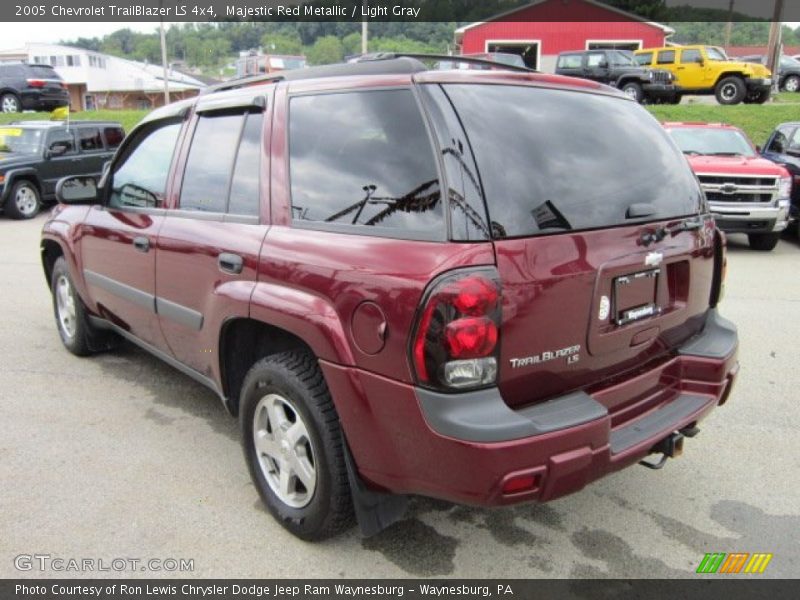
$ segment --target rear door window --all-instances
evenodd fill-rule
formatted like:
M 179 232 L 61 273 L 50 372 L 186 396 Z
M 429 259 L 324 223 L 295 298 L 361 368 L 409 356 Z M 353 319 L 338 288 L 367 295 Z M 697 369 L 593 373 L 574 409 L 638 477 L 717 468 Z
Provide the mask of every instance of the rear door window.
M 119 127 L 106 127 L 103 131 L 104 136 L 106 141 L 106 145 L 108 149 L 114 149 L 118 147 L 121 143 L 124 138 L 125 134 L 123 129 Z
M 103 150 L 103 144 L 99 128 L 78 128 L 78 141 L 79 147 L 82 152 L 89 152 Z
M 420 111 L 411 91 L 404 89 L 336 93 L 293 97 L 290 102 L 289 132 L 291 192 L 293 217 L 296 222 L 324 224 L 329 227 L 367 227 L 400 237 L 429 237 L 435 233 L 444 236 L 443 215 L 435 157 Z
M 564 55 L 559 57 L 558 62 L 558 68 L 567 69 L 576 69 L 581 67 L 582 59 L 582 55 Z
M 638 222 L 625 216 L 632 204 L 650 204 L 654 213 L 643 220 L 657 220 L 696 213 L 700 209 L 701 192 L 683 156 L 656 120 L 642 107 L 621 98 L 523 86 L 451 84 L 442 86 L 459 115 L 477 162 L 494 237 L 513 237 L 610 227 Z
M 675 61 L 675 50 L 668 50 L 666 51 L 660 51 L 657 56 L 657 64 L 673 64 Z

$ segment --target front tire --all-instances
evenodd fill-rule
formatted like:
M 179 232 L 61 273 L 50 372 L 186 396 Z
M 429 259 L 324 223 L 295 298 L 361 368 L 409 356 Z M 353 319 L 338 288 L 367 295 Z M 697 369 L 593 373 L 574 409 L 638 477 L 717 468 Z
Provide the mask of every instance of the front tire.
M 344 455 L 344 440 L 333 403 L 315 357 L 304 351 L 290 351 L 266 357 L 252 366 L 245 379 L 240 398 L 240 419 L 245 457 L 254 483 L 263 501 L 273 516 L 282 526 L 301 539 L 315 541 L 331 537 L 349 528 L 355 520 Z
M 26 180 L 22 180 L 17 182 L 13 187 L 5 205 L 5 211 L 8 216 L 14 219 L 29 219 L 34 217 L 41 211 L 41 201 L 39 192 L 34 184 Z
M 642 87 L 639 83 L 633 82 L 627 82 L 621 87 L 621 91 L 629 97 L 634 100 L 638 103 L 641 103 L 643 99 L 643 91 Z
M 796 92 L 800 91 L 800 76 L 795 75 L 791 75 L 786 77 L 783 83 L 783 90 L 787 92 Z
M 56 324 L 62 342 L 66 349 L 78 356 L 86 356 L 92 353 L 90 341 L 91 330 L 85 308 L 74 286 L 64 258 L 60 257 L 55 261 L 51 278 L 51 286 Z
M 763 104 L 767 102 L 771 95 L 771 90 L 767 89 L 768 90 L 753 91 L 755 92 L 748 93 L 746 97 L 743 102 L 746 104 Z
M 715 95 L 719 104 L 724 105 L 733 105 L 741 103 L 745 98 L 747 91 L 746 86 L 740 77 L 730 76 L 719 81 L 715 89 Z
M 10 93 L 7 93 L 0 96 L 0 108 L 3 113 L 16 113 L 21 112 L 21 103 L 18 97 L 14 94 Z
M 778 244 L 780 237 L 780 233 L 764 233 L 760 234 L 748 234 L 748 241 L 751 249 L 759 251 L 772 251 Z

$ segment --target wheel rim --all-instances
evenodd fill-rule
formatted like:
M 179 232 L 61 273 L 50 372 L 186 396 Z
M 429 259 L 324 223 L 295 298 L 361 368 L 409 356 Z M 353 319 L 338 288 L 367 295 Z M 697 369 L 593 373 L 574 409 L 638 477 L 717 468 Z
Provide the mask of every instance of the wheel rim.
M 638 96 L 637 91 L 634 87 L 627 87 L 623 89 L 623 93 L 625 94 L 629 97 L 633 99 L 637 99 Z
M 268 394 L 259 401 L 255 409 L 253 427 L 254 444 L 258 462 L 263 475 L 271 489 L 282 502 L 293 508 L 302 508 L 309 504 L 313 497 L 317 482 L 316 457 L 313 445 L 306 426 L 301 415 L 289 400 L 279 394 Z
M 18 106 L 17 102 L 15 98 L 11 96 L 5 96 L 2 100 L 2 108 L 3 112 L 7 113 L 12 112 L 17 112 Z
M 76 330 L 76 311 L 74 295 L 72 294 L 71 285 L 68 278 L 63 274 L 57 279 L 56 286 L 56 299 L 57 315 L 60 327 L 65 336 L 71 339 L 74 338 Z
M 791 77 L 785 82 L 784 89 L 790 92 L 796 92 L 800 86 L 800 79 L 796 77 Z
M 27 186 L 23 186 L 18 189 L 15 198 L 15 204 L 20 213 L 25 216 L 29 216 L 35 213 L 38 202 L 34 190 Z
M 731 100 L 735 98 L 738 91 L 737 86 L 729 83 L 724 85 L 721 90 L 721 97 L 725 100 Z

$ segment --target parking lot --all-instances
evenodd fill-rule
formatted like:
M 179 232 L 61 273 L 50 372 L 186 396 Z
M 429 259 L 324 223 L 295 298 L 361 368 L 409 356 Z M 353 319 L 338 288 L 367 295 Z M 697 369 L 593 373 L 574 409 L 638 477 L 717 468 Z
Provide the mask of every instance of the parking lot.
M 266 513 L 250 480 L 240 447 L 237 425 L 210 391 L 132 346 L 89 359 L 76 358 L 62 348 L 53 320 L 51 302 L 39 262 L 38 239 L 45 215 L 24 223 L 0 217 L 2 325 L 0 329 L 0 482 L 0 577 L 82 576 L 73 572 L 16 571 L 13 558 L 21 554 L 44 554 L 66 558 L 194 559 L 193 573 L 123 572 L 125 576 L 266 577 L 666 577 L 691 577 L 706 552 L 768 552 L 774 555 L 764 577 L 800 576 L 800 454 L 797 448 L 800 425 L 800 250 L 796 238 L 785 238 L 773 253 L 749 251 L 744 236 L 730 236 L 728 282 L 721 312 L 739 325 L 741 372 L 731 399 L 701 424 L 701 435 L 686 443 L 684 456 L 656 472 L 636 466 L 606 478 L 575 495 L 547 504 L 492 510 L 462 507 L 425 499 L 413 499 L 407 519 L 372 539 L 361 539 L 356 530 L 325 543 L 307 544 L 291 536 Z

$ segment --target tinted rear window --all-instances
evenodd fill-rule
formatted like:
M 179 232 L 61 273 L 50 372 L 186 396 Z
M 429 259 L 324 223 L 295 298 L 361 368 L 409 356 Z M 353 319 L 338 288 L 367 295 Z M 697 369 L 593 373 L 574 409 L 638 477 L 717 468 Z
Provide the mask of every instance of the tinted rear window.
M 651 203 L 656 211 L 647 221 L 697 213 L 703 196 L 684 158 L 655 119 L 639 105 L 623 99 L 600 95 L 518 86 L 490 85 L 444 85 L 444 89 L 461 117 L 477 162 L 495 237 L 509 237 L 606 227 L 632 223 L 626 217 L 627 208 L 636 203 Z
M 45 79 L 61 79 L 57 72 L 52 68 L 47 67 L 38 65 L 30 65 L 26 67 L 26 68 L 32 77 L 37 77 Z

